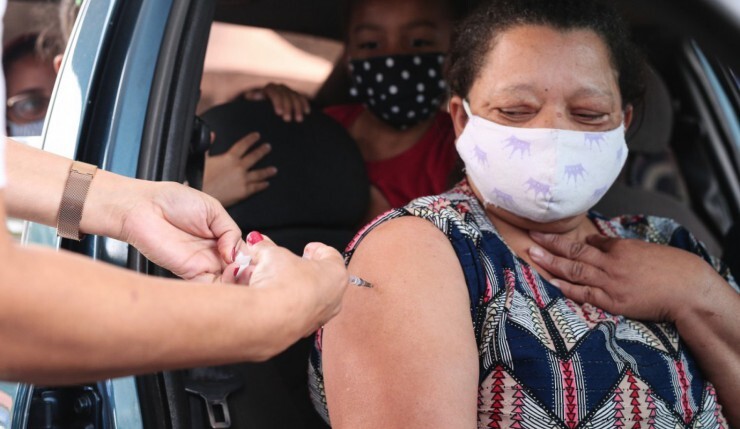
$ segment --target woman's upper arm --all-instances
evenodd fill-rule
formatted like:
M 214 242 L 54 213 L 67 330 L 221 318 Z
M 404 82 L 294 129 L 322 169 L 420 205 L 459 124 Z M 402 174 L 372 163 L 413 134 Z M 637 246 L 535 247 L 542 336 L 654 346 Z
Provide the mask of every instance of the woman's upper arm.
M 328 407 L 333 428 L 390 427 L 424 427 L 469 428 L 475 426 L 478 382 L 478 357 L 470 311 L 470 303 L 463 273 L 455 253 L 446 236 L 426 220 L 408 217 L 390 221 L 370 233 L 356 250 L 349 266 L 350 272 L 374 283 L 374 289 L 353 288 L 346 293 L 341 314 L 326 325 L 323 335 L 323 368 Z

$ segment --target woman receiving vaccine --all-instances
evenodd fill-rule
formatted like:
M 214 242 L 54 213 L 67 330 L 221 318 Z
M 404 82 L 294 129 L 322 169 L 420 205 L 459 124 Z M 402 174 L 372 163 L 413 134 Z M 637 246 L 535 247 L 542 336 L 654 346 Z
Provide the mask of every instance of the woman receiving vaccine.
M 421 198 L 380 218 L 359 235 L 347 253 L 350 271 L 371 280 L 376 288 L 348 291 L 343 313 L 320 332 L 310 367 L 315 404 L 334 428 L 516 427 L 520 428 L 721 427 L 740 424 L 740 329 L 740 296 L 731 273 L 683 228 L 667 218 L 628 216 L 607 219 L 590 210 L 616 179 L 627 157 L 624 131 L 631 122 L 632 106 L 641 94 L 639 63 L 619 17 L 607 0 L 489 0 L 461 24 L 450 50 L 448 76 L 457 150 L 465 164 L 466 180 L 442 195 Z

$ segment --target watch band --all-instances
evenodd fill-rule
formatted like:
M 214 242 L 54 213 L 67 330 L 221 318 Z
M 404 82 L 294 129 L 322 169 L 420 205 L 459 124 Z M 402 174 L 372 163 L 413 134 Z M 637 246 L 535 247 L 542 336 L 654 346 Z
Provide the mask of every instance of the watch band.
M 61 237 L 78 241 L 82 239 L 79 229 L 85 202 L 91 182 L 97 170 L 96 166 L 76 161 L 74 161 L 70 169 L 69 174 L 61 200 L 57 221 L 57 235 Z

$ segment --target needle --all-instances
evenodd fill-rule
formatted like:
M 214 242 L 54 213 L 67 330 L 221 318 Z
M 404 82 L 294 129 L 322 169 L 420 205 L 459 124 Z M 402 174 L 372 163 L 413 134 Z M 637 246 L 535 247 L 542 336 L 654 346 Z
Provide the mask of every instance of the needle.
M 350 275 L 349 279 L 349 283 L 356 286 L 360 287 L 369 288 L 373 288 L 373 285 L 365 280 L 359 277 L 352 275 Z

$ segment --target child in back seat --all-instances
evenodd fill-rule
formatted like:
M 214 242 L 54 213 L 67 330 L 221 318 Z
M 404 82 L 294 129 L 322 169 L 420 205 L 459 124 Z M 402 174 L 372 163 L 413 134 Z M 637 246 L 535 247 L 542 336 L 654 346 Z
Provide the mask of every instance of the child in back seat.
M 454 145 L 454 132 L 449 114 L 440 109 L 447 96 L 447 86 L 442 77 L 445 54 L 449 46 L 452 22 L 459 14 L 459 3 L 446 0 L 413 0 L 401 2 L 386 0 L 355 0 L 350 2 L 347 12 L 346 41 L 346 61 L 352 83 L 350 94 L 355 103 L 329 107 L 324 111 L 344 126 L 357 143 L 365 162 L 371 184 L 371 205 L 367 216 L 368 220 L 392 208 L 402 206 L 417 197 L 444 192 L 456 179 L 457 156 Z M 299 121 L 309 109 L 307 100 L 286 86 L 271 84 L 264 88 L 246 93 L 248 99 L 271 98 L 277 114 L 289 121 L 294 118 Z

